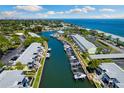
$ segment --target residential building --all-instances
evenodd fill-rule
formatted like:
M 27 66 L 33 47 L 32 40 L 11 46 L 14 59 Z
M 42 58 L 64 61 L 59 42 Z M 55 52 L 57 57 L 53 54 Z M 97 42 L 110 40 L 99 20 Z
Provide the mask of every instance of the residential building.
M 42 59 L 44 49 L 45 48 L 41 46 L 41 43 L 40 43 L 35 42 L 31 44 L 20 56 L 15 62 L 16 65 L 17 62 L 21 62 L 21 63 L 29 66 L 32 67 L 35 65 L 35 66 L 39 66 L 37 68 L 40 66 L 40 62 L 39 64 L 41 57 Z
M 118 88 L 124 88 L 124 70 L 114 63 L 104 63 L 100 64 L 98 69 L 97 70 L 97 74 L 99 72 L 100 73 L 99 76 L 103 82 L 104 82 L 105 86 L 109 87 Z
M 88 52 L 90 54 L 95 54 L 96 52 L 97 47 L 92 43 L 90 42 L 80 35 L 76 34 L 77 35 L 71 35 L 76 44 L 80 47 L 80 49 L 84 51 L 84 52 Z
M 16 88 L 29 87 L 28 82 L 29 84 L 29 82 L 28 78 L 24 77 L 26 76 L 22 74 L 24 72 L 21 70 L 4 70 L 4 71 L 0 73 L 0 88 Z

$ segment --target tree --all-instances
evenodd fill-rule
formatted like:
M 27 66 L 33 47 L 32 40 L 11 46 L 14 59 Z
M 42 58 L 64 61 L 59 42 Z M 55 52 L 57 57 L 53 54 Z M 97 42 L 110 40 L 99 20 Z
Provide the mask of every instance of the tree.
M 4 65 L 2 61 L 0 59 L 0 67 L 1 69 Z
M 6 52 L 11 46 L 11 42 L 6 38 L 2 35 L 0 35 L 0 49 L 2 52 Z
M 0 59 L 2 57 L 3 53 L 1 49 L 0 50 Z
M 112 35 L 110 35 L 106 38 L 109 40 L 112 40 Z
M 16 65 L 15 65 L 17 70 L 23 70 L 24 69 L 24 65 L 20 62 L 17 62 Z
M 12 35 L 11 42 L 13 42 L 14 46 L 15 44 L 19 45 L 21 41 L 19 37 L 20 36 L 14 35 Z
M 103 49 L 102 47 L 98 47 L 97 49 L 97 53 L 100 54 L 101 54 L 101 53 Z
M 90 68 L 94 69 L 98 68 L 98 67 L 100 64 L 100 60 L 95 59 L 95 60 L 90 61 L 88 64 Z
M 120 46 L 120 40 L 121 39 L 117 38 L 116 39 L 117 46 Z
M 43 41 L 47 41 L 49 40 L 44 37 L 39 37 L 41 38 L 37 37 L 34 37 L 28 36 L 26 40 L 25 40 L 23 44 L 24 44 L 25 47 L 27 47 L 32 43 L 34 42 L 43 43 Z
M 43 28 L 42 26 L 36 26 L 31 30 L 34 32 L 41 32 Z
M 87 58 L 89 54 L 87 53 L 82 53 L 83 58 L 86 59 Z

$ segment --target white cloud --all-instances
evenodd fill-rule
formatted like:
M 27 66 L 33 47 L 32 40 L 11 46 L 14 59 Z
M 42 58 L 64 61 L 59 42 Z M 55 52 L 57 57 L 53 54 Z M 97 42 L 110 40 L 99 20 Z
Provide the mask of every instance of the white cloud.
M 49 11 L 45 14 L 50 15 L 59 14 L 63 14 L 66 13 L 62 11 L 58 12 L 53 11 Z
M 87 16 L 82 16 L 82 18 L 90 18 L 93 19 L 91 18 L 100 19 L 113 19 L 111 18 L 115 19 L 119 19 L 124 18 L 124 14 L 102 14 L 100 15 L 95 15 L 89 16 L 91 15 Z
M 79 8 L 73 8 L 75 9 L 69 9 L 71 10 L 64 12 L 68 14 L 80 13 L 83 11 Z
M 24 6 L 16 6 L 16 9 L 21 10 L 23 10 L 33 12 L 39 11 L 43 9 L 43 7 L 41 6 L 34 5 L 26 6 L 22 5 Z
M 64 14 L 64 12 L 62 11 L 58 12 L 55 13 L 57 14 Z
M 47 18 L 49 16 L 47 14 L 37 13 L 35 16 L 38 18 Z
M 82 11 L 85 13 L 87 13 L 95 10 L 95 8 L 90 6 L 84 6 L 86 7 L 82 8 Z
M 17 18 L 21 16 L 19 15 L 23 13 L 22 12 L 12 11 L 1 11 L 0 14 L 0 18 Z
M 104 17 L 109 18 L 124 18 L 124 14 L 110 14 L 112 15 L 107 14 L 103 14 Z
M 86 13 L 91 12 L 95 10 L 95 8 L 90 6 L 86 6 L 82 8 L 77 8 L 71 9 L 65 12 L 66 13 L 68 14 L 81 13 L 81 12 Z
M 56 12 L 54 11 L 48 11 L 47 14 L 50 15 L 56 14 Z
M 116 10 L 108 8 L 102 8 L 104 9 L 99 9 L 100 12 L 114 12 Z
M 11 17 L 16 15 L 18 13 L 15 11 L 2 11 L 0 14 L 3 16 L 7 17 Z

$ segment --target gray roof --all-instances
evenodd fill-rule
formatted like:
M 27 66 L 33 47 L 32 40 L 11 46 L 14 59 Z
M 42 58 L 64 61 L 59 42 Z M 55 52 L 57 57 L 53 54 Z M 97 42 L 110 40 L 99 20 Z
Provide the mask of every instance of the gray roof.
M 73 39 L 74 37 L 76 41 L 77 40 L 79 42 L 80 46 L 84 46 L 87 50 L 93 48 L 98 48 L 96 46 L 87 40 L 83 37 L 77 34 L 76 35 L 72 35 Z
M 124 85 L 124 70 L 114 63 L 102 63 L 99 67 L 107 72 L 105 72 L 110 78 L 114 78 L 118 80 L 119 82 L 120 83 L 116 83 L 122 87 L 122 86 L 120 85 Z M 119 87 L 119 86 L 118 85 L 118 87 Z M 123 87 L 124 87 L 124 86 L 123 86 Z
M 23 64 L 28 64 L 29 62 L 33 62 L 35 60 L 33 58 L 37 55 L 34 55 L 34 53 L 38 53 L 39 48 L 38 47 L 42 48 L 40 47 L 42 47 L 40 43 L 35 43 L 37 42 L 33 43 L 22 53 L 22 55 L 15 61 L 17 62 L 21 62 Z
M 22 80 L 23 80 L 25 76 L 23 75 L 22 74 L 23 71 L 21 70 L 7 70 L 3 71 L 0 75 L 0 88 L 12 88 L 13 87 L 14 88 L 19 87 L 18 82 L 22 82 Z
M 116 85 L 120 88 L 124 88 L 124 83 L 117 83 Z
M 40 36 L 34 33 L 30 32 L 27 33 L 33 37 L 40 37 Z
M 119 53 L 121 54 L 102 54 L 92 55 L 88 56 L 92 59 L 110 59 L 108 58 L 112 59 L 119 58 L 124 58 L 124 53 Z

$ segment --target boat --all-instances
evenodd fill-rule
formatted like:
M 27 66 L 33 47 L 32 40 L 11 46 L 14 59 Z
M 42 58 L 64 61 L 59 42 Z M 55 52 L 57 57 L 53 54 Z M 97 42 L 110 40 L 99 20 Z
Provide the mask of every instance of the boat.
M 51 48 L 48 48 L 48 52 L 52 51 L 51 50 Z
M 75 54 L 74 53 L 74 52 L 70 45 L 65 42 L 63 42 L 64 46 L 64 49 L 68 56 L 70 61 L 71 69 L 71 70 L 73 74 L 73 78 L 76 80 L 81 79 L 85 79 L 86 75 L 87 74 L 84 74 L 83 70 L 81 71 L 82 68 L 80 63 Z
M 80 72 L 76 72 L 74 75 L 74 79 L 77 79 L 75 80 L 80 79 L 85 79 L 86 75 L 85 74 Z
M 47 53 L 46 58 L 50 58 L 50 53 Z

